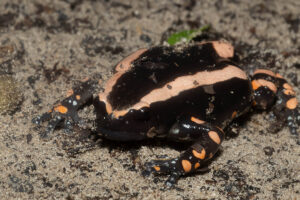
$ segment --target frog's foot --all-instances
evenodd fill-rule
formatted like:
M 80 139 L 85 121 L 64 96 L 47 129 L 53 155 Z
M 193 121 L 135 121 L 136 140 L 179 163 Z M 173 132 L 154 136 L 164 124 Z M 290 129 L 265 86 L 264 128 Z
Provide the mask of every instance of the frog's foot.
M 278 86 L 277 99 L 278 99 L 274 108 L 273 112 L 276 118 L 276 124 L 282 124 L 284 125 L 286 123 L 292 135 L 297 135 L 299 134 L 298 130 L 300 126 L 300 114 L 299 109 L 298 102 L 296 98 L 296 94 L 291 85 L 288 84 L 285 79 L 284 79 L 280 77 L 282 76 L 278 75 L 277 79 L 279 87 Z
M 146 169 L 144 173 L 148 175 L 151 173 L 158 174 L 169 174 L 169 177 L 165 183 L 166 186 L 169 187 L 173 187 L 176 183 L 180 176 L 184 174 L 183 172 L 179 171 L 178 170 L 178 158 L 174 158 L 176 159 L 164 160 L 154 160 L 146 163 L 145 165 Z
M 66 105 L 60 104 L 49 111 L 43 114 L 32 119 L 32 122 L 37 125 L 39 125 L 46 121 L 49 121 L 47 127 L 44 132 L 41 133 L 41 137 L 44 138 L 48 137 L 48 135 L 54 131 L 58 126 L 62 125 L 66 133 L 68 133 L 72 132 L 74 124 L 77 124 L 81 122 L 81 120 L 78 115 L 75 107 L 68 108 Z
M 45 138 L 59 126 L 63 121 L 63 127 L 66 132 L 72 132 L 73 124 L 77 124 L 82 122 L 78 115 L 78 110 L 85 105 L 89 104 L 90 100 L 92 100 L 93 82 L 88 80 L 83 82 L 77 87 L 69 91 L 67 97 L 61 102 L 52 109 L 45 113 L 32 119 L 32 122 L 37 125 L 39 125 L 44 122 L 49 121 L 46 129 L 42 134 L 41 132 L 41 137 Z
M 291 134 L 294 135 L 299 135 L 299 134 L 298 130 L 300 126 L 300 113 L 298 108 L 292 109 L 288 109 L 287 107 L 283 108 L 282 106 L 278 105 L 277 105 L 271 114 L 271 118 L 275 118 L 275 122 L 271 124 L 269 128 L 267 129 L 269 130 L 274 133 L 275 133 L 282 129 L 282 126 L 283 128 L 286 123 L 288 127 Z

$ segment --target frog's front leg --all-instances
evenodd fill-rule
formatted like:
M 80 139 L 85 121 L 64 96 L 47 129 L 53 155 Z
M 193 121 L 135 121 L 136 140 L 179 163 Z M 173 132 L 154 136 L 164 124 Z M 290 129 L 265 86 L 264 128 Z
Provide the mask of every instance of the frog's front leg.
M 148 171 L 156 173 L 171 174 L 166 182 L 166 186 L 173 186 L 179 178 L 181 176 L 195 171 L 206 162 L 211 159 L 218 149 L 225 136 L 223 130 L 216 126 L 210 124 L 206 122 L 194 117 L 190 117 L 189 119 L 187 118 L 180 119 L 177 123 L 173 125 L 169 132 L 169 138 L 177 140 L 193 140 L 196 142 L 191 146 L 183 153 L 177 158 L 166 160 L 156 160 L 146 163 L 147 172 Z
M 40 125 L 42 122 L 49 121 L 46 129 L 41 135 L 41 137 L 46 137 L 62 122 L 64 122 L 63 126 L 66 131 L 70 132 L 74 123 L 79 123 L 80 121 L 77 111 L 85 105 L 92 101 L 92 96 L 94 88 L 94 81 L 88 79 L 81 82 L 80 85 L 68 91 L 66 98 L 60 102 L 47 112 L 43 114 L 32 119 L 32 122 L 35 124 Z
M 274 104 L 276 105 L 273 108 L 273 113 L 276 118 L 276 122 L 270 126 L 269 130 L 272 132 L 276 132 L 280 130 L 286 123 L 289 128 L 290 133 L 294 135 L 299 135 L 298 129 L 300 125 L 300 114 L 299 109 L 298 102 L 296 98 L 296 94 L 292 87 L 280 74 L 276 74 L 269 70 L 261 69 L 257 69 L 252 77 L 252 85 L 254 92 L 254 107 L 261 109 L 266 109 L 270 107 Z

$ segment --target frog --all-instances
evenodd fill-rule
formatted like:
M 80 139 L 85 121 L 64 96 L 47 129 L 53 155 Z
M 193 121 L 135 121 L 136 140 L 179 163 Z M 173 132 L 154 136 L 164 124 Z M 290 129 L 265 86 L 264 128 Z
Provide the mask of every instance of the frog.
M 257 69 L 250 75 L 238 65 L 234 58 L 235 54 L 234 48 L 228 41 L 216 40 L 217 41 L 196 42 L 187 45 L 163 46 L 156 46 L 140 49 L 131 54 L 119 62 L 113 70 L 113 75 L 105 84 L 102 91 L 97 93 L 95 85 L 100 84 L 95 80 L 86 78 L 79 85 L 68 91 L 67 97 L 47 112 L 33 119 L 33 124 L 40 125 L 47 120 L 48 126 L 41 135 L 42 139 L 48 136 L 61 124 L 65 130 L 72 130 L 72 127 L 82 121 L 78 114 L 79 110 L 88 105 L 92 104 L 96 115 L 95 121 L 97 134 L 105 139 L 124 142 L 133 141 L 137 142 L 149 139 L 163 139 L 179 143 L 191 143 L 189 147 L 177 157 L 160 160 L 154 160 L 145 163 L 145 171 L 151 174 L 165 174 L 169 176 L 165 184 L 170 187 L 174 186 L 180 177 L 197 171 L 214 157 L 225 137 L 225 129 L 231 125 L 234 120 L 256 109 L 261 110 L 267 110 L 271 109 L 281 129 L 285 124 L 293 135 L 298 135 L 300 117 L 298 103 L 294 89 L 280 74 L 267 69 Z

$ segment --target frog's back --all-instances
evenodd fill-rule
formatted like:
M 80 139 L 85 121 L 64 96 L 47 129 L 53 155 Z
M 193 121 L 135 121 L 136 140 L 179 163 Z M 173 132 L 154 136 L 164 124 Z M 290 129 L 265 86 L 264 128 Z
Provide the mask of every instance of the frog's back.
M 233 65 L 230 61 L 222 59 L 215 50 L 212 43 L 208 43 L 203 45 L 180 46 L 176 48 L 159 46 L 146 50 L 142 53 L 131 63 L 130 68 L 125 71 L 118 72 L 113 84 L 107 93 L 107 99 L 113 110 L 119 110 L 131 108 L 142 102 L 149 105 L 159 101 L 164 101 L 178 95 L 183 92 L 200 86 L 213 84 L 237 76 L 242 79 L 247 79 L 246 75 L 237 67 Z
M 160 122 L 166 124 L 166 126 L 171 125 L 178 116 L 192 116 L 216 125 L 222 128 L 226 127 L 232 120 L 234 118 L 246 112 L 251 107 L 252 95 L 252 90 L 250 82 L 245 73 L 235 66 L 224 64 L 223 68 L 209 72 L 205 71 L 197 73 L 188 77 L 187 76 L 179 78 L 169 84 L 170 88 L 166 87 L 154 90 L 153 92 L 142 98 L 142 101 L 150 102 L 150 99 L 155 97 L 160 100 L 151 104 L 150 109 L 152 111 L 159 115 Z M 186 89 L 179 92 L 175 91 L 184 84 Z M 169 93 L 166 89 L 172 90 Z M 197 81 L 196 85 L 191 85 Z

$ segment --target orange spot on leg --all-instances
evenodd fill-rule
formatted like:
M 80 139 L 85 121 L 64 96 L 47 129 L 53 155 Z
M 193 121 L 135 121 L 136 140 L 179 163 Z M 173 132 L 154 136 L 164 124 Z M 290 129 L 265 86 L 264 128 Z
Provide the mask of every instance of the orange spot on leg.
M 204 148 L 203 148 L 201 152 L 200 153 L 195 150 L 192 150 L 193 155 L 197 158 L 203 160 L 205 158 L 206 152 Z
M 56 107 L 53 109 L 57 112 L 64 114 L 68 112 L 68 111 L 67 107 L 60 105 Z
M 254 80 L 251 82 L 253 90 L 257 90 L 259 87 L 264 86 L 268 88 L 275 93 L 277 92 L 277 88 L 274 83 L 273 83 L 270 81 L 269 81 L 262 79 L 257 79 L 259 80 Z
M 209 134 L 209 136 L 215 143 L 220 144 L 221 142 L 221 140 L 217 132 L 213 131 L 209 131 L 208 136 Z
M 196 169 L 200 167 L 200 163 L 196 163 L 194 166 L 195 170 Z
M 288 109 L 292 109 L 291 110 L 296 108 L 298 103 L 296 98 L 292 98 L 290 99 L 286 102 L 286 106 Z
M 258 81 L 254 80 L 250 83 L 252 83 L 252 86 L 253 90 L 257 90 L 260 86 L 261 88 L 261 85 Z
M 268 88 L 275 93 L 277 92 L 277 88 L 274 83 L 273 83 L 270 81 L 269 81 L 262 79 L 258 79 L 257 82 L 260 82 L 258 83 L 262 86 L 264 86 Z
M 182 166 L 185 172 L 187 173 L 191 171 L 191 169 L 192 165 L 190 161 L 186 160 L 182 160 Z
M 80 95 L 76 95 L 76 99 L 79 100 L 81 99 L 81 96 Z
M 192 118 L 190 120 L 198 124 L 203 124 L 206 122 L 204 121 L 194 117 L 190 117 Z
M 153 167 L 156 171 L 160 171 L 160 167 L 159 166 L 155 166 Z

